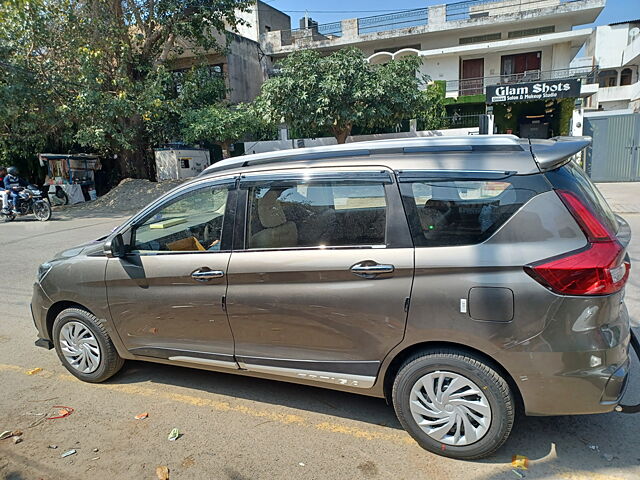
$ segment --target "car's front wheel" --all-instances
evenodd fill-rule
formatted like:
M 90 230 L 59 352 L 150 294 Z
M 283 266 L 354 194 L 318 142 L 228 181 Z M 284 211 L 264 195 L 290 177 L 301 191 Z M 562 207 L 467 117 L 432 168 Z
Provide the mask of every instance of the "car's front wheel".
M 393 403 L 399 420 L 408 433 L 425 449 L 438 454 L 459 459 L 474 459 L 488 456 L 497 450 L 508 438 L 514 421 L 514 402 L 513 395 L 505 379 L 491 366 L 479 358 L 461 351 L 442 349 L 423 352 L 408 359 L 399 370 L 393 386 Z
M 67 370 L 81 380 L 94 383 L 105 381 L 116 373 L 122 368 L 124 361 L 118 354 L 106 330 L 96 317 L 87 311 L 76 308 L 70 308 L 61 312 L 54 321 L 53 328 L 53 340 L 58 356 Z

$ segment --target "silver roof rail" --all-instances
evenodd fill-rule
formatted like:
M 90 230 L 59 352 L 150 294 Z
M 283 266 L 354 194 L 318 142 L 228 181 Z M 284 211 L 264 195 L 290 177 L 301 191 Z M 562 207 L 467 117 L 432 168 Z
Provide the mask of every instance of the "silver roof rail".
M 569 161 L 572 157 L 592 144 L 592 138 L 585 136 L 577 136 L 573 137 L 566 136 L 562 137 L 555 137 L 549 140 L 529 140 L 531 152 L 541 171 L 546 171 L 551 170 Z
M 345 157 L 364 156 L 375 154 L 433 153 L 486 151 L 503 152 L 522 152 L 528 149 L 528 145 L 524 147 L 518 137 L 511 135 L 473 135 L 464 137 L 458 136 L 423 137 L 358 142 L 336 145 L 274 151 L 256 154 L 238 156 L 217 162 L 203 171 L 201 175 L 205 175 L 230 169 L 281 162 L 316 160 Z

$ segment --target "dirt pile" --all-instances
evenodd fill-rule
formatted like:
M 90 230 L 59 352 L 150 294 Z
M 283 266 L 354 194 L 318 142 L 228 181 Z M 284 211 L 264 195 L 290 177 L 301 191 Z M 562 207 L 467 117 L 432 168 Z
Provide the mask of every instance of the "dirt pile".
M 103 196 L 94 201 L 78 204 L 71 206 L 65 207 L 60 210 L 67 214 L 82 213 L 90 211 L 95 214 L 103 212 L 106 213 L 130 213 L 137 212 L 154 200 L 183 182 L 185 180 L 171 180 L 159 182 L 152 182 L 148 180 L 127 178 L 121 181 L 118 185 Z

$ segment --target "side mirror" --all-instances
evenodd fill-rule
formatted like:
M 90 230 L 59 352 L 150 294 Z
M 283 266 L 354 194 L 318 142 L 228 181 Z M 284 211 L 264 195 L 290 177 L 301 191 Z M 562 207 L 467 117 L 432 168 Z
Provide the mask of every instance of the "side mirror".
M 126 256 L 126 245 L 122 234 L 118 234 L 106 241 L 104 245 L 104 252 L 108 258 L 121 258 Z

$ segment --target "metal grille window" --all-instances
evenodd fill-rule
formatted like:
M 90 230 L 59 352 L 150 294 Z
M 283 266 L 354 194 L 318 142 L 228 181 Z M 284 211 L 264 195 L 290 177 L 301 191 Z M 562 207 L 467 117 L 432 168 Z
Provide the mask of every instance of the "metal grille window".
M 470 37 L 460 38 L 459 40 L 459 44 L 462 45 L 485 42 L 488 41 L 500 40 L 503 34 L 500 33 L 493 33 L 489 34 Z
M 544 26 L 546 27 L 541 27 L 522 30 L 514 31 L 508 33 L 508 37 L 509 39 L 526 37 L 531 36 L 543 34 L 554 33 L 555 31 L 555 26 Z

